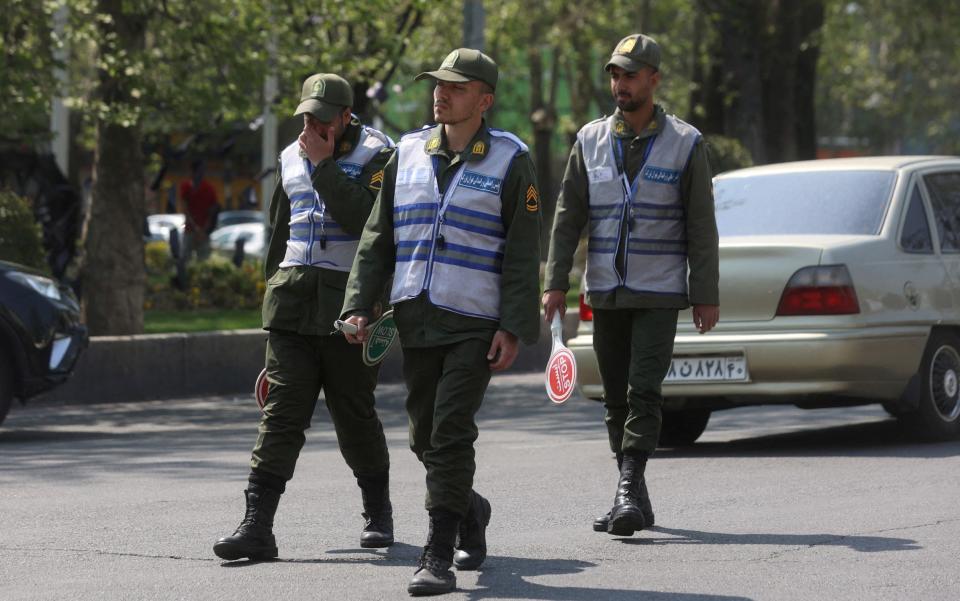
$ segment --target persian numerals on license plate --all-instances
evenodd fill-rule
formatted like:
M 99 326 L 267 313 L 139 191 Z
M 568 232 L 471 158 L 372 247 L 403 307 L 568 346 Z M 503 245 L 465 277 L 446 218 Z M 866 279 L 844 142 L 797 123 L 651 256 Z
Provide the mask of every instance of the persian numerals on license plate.
M 745 356 L 741 355 L 731 355 L 733 356 L 673 357 L 664 383 L 683 383 L 737 381 L 747 381 L 749 377 Z

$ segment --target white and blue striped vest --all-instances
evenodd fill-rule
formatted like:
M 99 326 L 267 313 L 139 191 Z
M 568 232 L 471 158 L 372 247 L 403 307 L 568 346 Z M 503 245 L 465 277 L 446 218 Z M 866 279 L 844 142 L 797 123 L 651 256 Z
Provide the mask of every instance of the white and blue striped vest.
M 685 216 L 680 195 L 680 179 L 700 134 L 695 128 L 671 115 L 667 115 L 661 132 L 648 142 L 644 163 L 633 183 L 619 169 L 624 155 L 621 141 L 611 134 L 614 117 L 596 120 L 584 126 L 578 134 L 588 180 L 590 225 L 585 279 L 587 292 L 606 292 L 621 286 L 635 292 L 653 294 L 687 295 L 687 269 Z M 626 221 L 628 225 L 624 258 L 624 277 L 618 274 L 615 265 L 620 243 L 621 225 Z
M 393 218 L 396 249 L 396 266 L 390 300 L 393 304 L 416 297 L 426 290 L 431 304 L 463 315 L 498 320 L 500 307 L 500 282 L 506 232 L 501 217 L 501 196 L 505 178 L 514 157 L 528 147 L 511 133 L 490 129 L 490 148 L 480 161 L 466 161 L 452 178 L 442 198 L 437 184 L 435 159 L 424 151 L 424 146 L 434 133 L 435 125 L 406 134 L 399 142 Z
M 349 272 L 358 247 L 359 237 L 348 233 L 341 228 L 327 211 L 324 200 L 313 187 L 311 178 L 312 166 L 308 160 L 300 156 L 298 143 L 294 142 L 283 150 L 280 156 L 282 184 L 291 204 L 289 228 L 290 233 L 284 258 L 279 267 L 287 267 L 300 265 L 321 267 L 333 270 Z M 337 163 L 350 178 L 357 179 L 365 166 L 385 147 L 393 147 L 393 142 L 384 134 L 372 128 L 362 126 L 359 139 L 353 151 L 339 159 Z

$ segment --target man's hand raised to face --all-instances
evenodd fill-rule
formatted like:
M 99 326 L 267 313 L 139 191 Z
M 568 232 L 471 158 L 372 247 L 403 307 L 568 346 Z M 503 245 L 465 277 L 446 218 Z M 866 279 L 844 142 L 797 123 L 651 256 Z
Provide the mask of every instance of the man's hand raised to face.
M 316 165 L 325 159 L 332 157 L 335 146 L 335 139 L 334 126 L 327 124 L 319 124 L 315 125 L 306 125 L 298 140 L 300 149 L 308 157 L 312 164 Z

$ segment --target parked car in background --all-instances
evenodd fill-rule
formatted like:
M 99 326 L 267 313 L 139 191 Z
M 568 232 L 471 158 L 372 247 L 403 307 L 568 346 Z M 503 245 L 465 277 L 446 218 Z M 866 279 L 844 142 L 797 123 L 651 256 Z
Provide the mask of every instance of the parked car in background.
M 257 210 L 227 210 L 218 213 L 216 224 L 216 229 L 234 225 L 251 223 L 260 224 L 264 224 L 265 220 L 262 212 Z
M 825 160 L 777 164 L 728 172 L 714 179 L 717 223 L 720 235 L 720 323 L 714 331 L 700 336 L 692 325 L 690 311 L 681 312 L 671 368 L 664 383 L 665 409 L 662 445 L 692 444 L 707 426 L 711 411 L 747 405 L 785 403 L 807 408 L 880 403 L 915 433 L 928 440 L 950 439 L 960 434 L 960 157 L 900 156 Z M 587 397 L 600 398 L 602 390 L 593 349 L 589 306 L 582 306 L 579 334 L 568 343 L 578 361 L 582 391 Z
M 147 216 L 147 226 L 148 232 L 145 237 L 147 242 L 158 241 L 169 242 L 169 231 L 173 229 L 178 230 L 181 240 L 185 231 L 185 215 L 178 213 L 168 213 L 166 214 L 156 214 Z
M 210 244 L 213 251 L 224 256 L 233 257 L 239 241 L 243 240 L 243 252 L 246 258 L 262 259 L 264 255 L 268 237 L 266 227 L 261 221 L 254 223 L 244 223 L 217 228 L 210 234 Z
M 77 300 L 70 289 L 34 270 L 18 264 L 0 261 L 0 424 L 4 420 L 14 398 L 18 398 L 21 402 L 66 380 L 88 341 L 86 328 L 80 322 L 80 309 Z

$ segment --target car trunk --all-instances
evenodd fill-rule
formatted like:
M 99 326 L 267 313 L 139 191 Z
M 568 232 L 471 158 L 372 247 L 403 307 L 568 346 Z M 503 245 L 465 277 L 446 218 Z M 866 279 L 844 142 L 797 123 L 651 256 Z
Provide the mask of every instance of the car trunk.
M 719 283 L 721 318 L 722 322 L 767 321 L 773 319 L 786 284 L 795 272 L 804 267 L 818 265 L 824 246 L 822 237 L 808 236 L 745 236 L 720 239 L 720 279 Z

